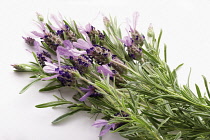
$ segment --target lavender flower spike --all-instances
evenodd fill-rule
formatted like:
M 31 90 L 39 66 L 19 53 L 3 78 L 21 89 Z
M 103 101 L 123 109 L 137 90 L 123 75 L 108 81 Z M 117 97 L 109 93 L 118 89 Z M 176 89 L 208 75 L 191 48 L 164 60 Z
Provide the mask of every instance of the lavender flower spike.
M 104 126 L 105 126 L 103 130 L 100 132 L 99 136 L 102 136 L 106 134 L 110 129 L 114 129 L 115 128 L 115 124 L 114 123 L 112 124 L 108 124 L 108 121 L 106 120 L 101 120 L 103 119 L 95 121 L 93 125 L 91 126 L 94 126 L 98 128 Z

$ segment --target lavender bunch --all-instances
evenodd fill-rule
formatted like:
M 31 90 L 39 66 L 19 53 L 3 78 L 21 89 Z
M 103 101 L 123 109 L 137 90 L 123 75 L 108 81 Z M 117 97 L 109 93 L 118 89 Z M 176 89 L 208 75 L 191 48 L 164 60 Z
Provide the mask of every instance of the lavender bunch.
M 145 36 L 137 30 L 136 26 L 139 15 L 134 12 L 133 21 L 133 25 L 126 29 L 128 32 L 127 36 L 122 37 L 120 28 L 118 27 L 116 19 L 104 17 L 105 31 L 101 31 L 89 24 L 84 27 L 78 26 L 75 21 L 69 21 L 52 16 L 52 20 L 57 24 L 44 23 L 44 18 L 38 13 L 38 20 L 40 31 L 32 31 L 32 34 L 38 38 L 28 37 L 23 37 L 26 43 L 35 50 L 30 52 L 35 57 L 35 62 L 30 62 L 30 64 L 17 64 L 13 66 L 17 72 L 31 72 L 32 76 L 35 80 L 22 89 L 20 93 L 22 93 L 36 82 L 49 81 L 49 84 L 38 91 L 42 92 L 49 91 L 65 87 L 69 87 L 69 89 L 75 89 L 77 92 L 72 99 L 66 99 L 54 95 L 57 101 L 40 104 L 35 107 L 39 108 L 54 107 L 54 106 L 67 105 L 68 112 L 59 117 L 52 122 L 54 124 L 58 123 L 64 119 L 80 111 L 85 111 L 96 116 L 96 120 L 93 126 L 102 128 L 99 136 L 101 137 L 109 132 L 118 132 L 121 136 L 130 140 L 176 140 L 180 139 L 185 140 L 193 140 L 210 139 L 210 100 L 209 102 L 210 94 L 207 79 L 203 77 L 207 95 L 202 95 L 198 85 L 196 83 L 196 94 L 189 88 L 188 84 L 180 86 L 177 80 L 177 71 L 183 64 L 179 65 L 176 69 L 171 70 L 167 64 L 166 46 L 164 46 L 164 58 L 160 59 L 160 49 L 159 49 L 162 32 L 161 30 L 157 39 L 151 25 L 148 29 L 147 36 Z M 98 114 L 102 114 L 103 118 L 97 118 Z

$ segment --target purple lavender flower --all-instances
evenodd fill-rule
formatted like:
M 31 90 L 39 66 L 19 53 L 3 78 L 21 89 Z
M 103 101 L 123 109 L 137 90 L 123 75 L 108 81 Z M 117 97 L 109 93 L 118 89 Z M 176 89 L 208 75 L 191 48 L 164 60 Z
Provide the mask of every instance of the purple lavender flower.
M 97 68 L 97 72 L 98 72 L 105 75 L 106 76 L 108 76 L 109 74 L 110 80 L 114 80 L 115 77 L 115 83 L 116 85 L 121 87 L 120 83 L 121 84 L 125 84 L 126 82 L 124 78 L 122 77 L 121 76 L 116 70 L 111 70 L 109 66 L 107 65 L 101 65 L 103 66 L 98 66 Z
M 51 62 L 51 55 L 47 52 L 43 50 L 40 46 L 39 42 L 38 41 L 34 41 L 34 43 L 33 47 L 35 48 L 35 52 L 38 59 L 40 65 L 43 67 L 45 66 L 45 62 Z
M 30 37 L 21 37 L 26 41 L 24 42 L 30 46 L 34 46 L 35 39 L 34 39 Z
M 56 15 L 51 15 L 51 19 L 53 19 L 53 20 L 57 25 L 59 28 L 55 29 L 57 31 L 56 34 L 62 38 L 63 40 L 67 39 L 65 40 L 70 40 L 71 42 L 75 42 L 77 39 L 75 34 L 70 30 L 69 26 L 64 23 L 63 20 L 64 20 L 61 14 L 60 13 L 58 17 L 54 16 Z M 64 36 L 65 33 L 65 38 Z
M 48 77 L 42 78 L 42 80 L 48 80 L 56 78 L 60 75 L 59 74 L 58 70 L 59 68 L 57 64 L 53 64 L 48 62 L 44 63 L 47 64 L 43 67 L 43 71 L 46 73 L 55 74 L 55 75 Z
M 62 46 L 63 45 L 63 41 L 62 38 L 61 38 L 57 35 L 56 35 L 53 33 L 46 33 L 43 39 L 46 44 L 53 50 L 56 51 L 58 46 Z
M 105 135 L 108 131 L 113 130 L 115 130 L 125 124 L 126 124 L 126 122 L 122 122 L 109 124 L 107 120 L 100 119 L 100 120 L 95 121 L 93 125 L 91 125 L 97 127 L 97 128 L 105 126 L 104 127 L 102 131 L 101 131 L 99 136 L 101 136 Z M 125 117 L 127 119 L 128 119 L 127 117 L 129 116 L 126 112 L 122 111 L 121 111 L 118 113 L 114 114 L 114 116 L 119 117 Z
M 74 72 L 78 71 L 73 67 L 65 65 L 66 66 L 62 66 L 59 68 L 56 64 L 46 63 L 46 66 L 43 68 L 44 72 L 48 73 L 52 73 L 52 74 L 54 73 L 55 75 L 49 77 L 43 78 L 41 79 L 44 80 L 49 80 L 55 78 L 59 79 L 57 80 L 60 81 L 63 86 L 71 86 L 75 84 L 76 82 L 76 78 L 73 73 Z
M 84 36 L 88 36 L 93 44 L 96 45 L 98 43 L 100 42 L 96 42 L 96 37 L 100 40 L 98 41 L 103 41 L 105 37 L 105 35 L 98 30 L 95 29 L 95 27 L 93 27 L 90 23 L 86 25 L 85 28 L 80 28 L 80 32 L 84 34 L 86 35 Z
M 100 65 L 108 64 L 111 60 L 112 55 L 110 51 L 111 50 L 105 49 L 107 48 L 97 45 L 95 45 L 91 48 L 86 50 L 87 53 L 90 58 L 95 60 L 97 64 L 98 63 Z
M 78 100 L 80 101 L 84 101 L 89 97 L 103 97 L 103 95 L 102 94 L 95 91 L 96 89 L 94 86 L 90 85 L 89 84 L 88 88 L 85 88 L 81 87 L 80 90 L 82 90 L 82 91 L 87 93 Z
M 51 55 L 47 52 L 43 50 L 42 52 L 37 53 L 37 57 L 39 62 L 42 67 L 46 66 L 45 62 L 46 63 L 47 62 L 51 62 Z
M 104 125 L 104 129 L 100 132 L 99 136 L 103 136 L 104 135 L 108 132 L 109 132 L 110 129 L 114 129 L 115 127 L 115 123 L 111 124 L 110 123 L 109 125 L 107 120 L 100 119 L 102 120 L 99 120 L 95 121 L 93 125 L 92 126 L 98 127 L 96 128 L 103 127 Z
M 70 56 L 70 60 L 72 60 L 72 62 L 75 67 L 75 69 L 76 67 L 78 71 L 82 74 L 85 72 L 87 72 L 85 73 L 89 72 L 90 68 L 92 65 L 92 61 L 88 56 L 84 55 L 79 55 L 81 56 L 74 57 Z
M 63 86 L 70 86 L 75 85 L 77 80 L 76 79 L 76 78 L 72 72 L 78 71 L 75 69 L 76 68 L 66 65 L 65 66 L 61 66 L 61 69 L 57 69 L 57 70 L 59 74 L 57 78 L 61 83 Z

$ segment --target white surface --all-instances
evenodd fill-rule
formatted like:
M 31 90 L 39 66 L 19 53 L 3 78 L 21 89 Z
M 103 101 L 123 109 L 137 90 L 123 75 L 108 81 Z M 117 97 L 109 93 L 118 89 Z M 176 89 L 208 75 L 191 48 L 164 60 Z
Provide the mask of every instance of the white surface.
M 39 0 L 8 0 L 6 1 L 1 1 L 0 16 L 1 55 L 0 56 L 1 77 L 0 84 L 1 89 L 0 98 L 0 140 L 89 140 L 98 140 L 99 129 L 92 127 L 94 120 L 89 118 L 92 117 L 85 113 L 80 113 L 71 117 L 64 122 L 57 125 L 51 125 L 51 121 L 66 111 L 65 109 L 51 109 L 53 108 L 39 109 L 33 107 L 38 104 L 54 100 L 52 95 L 58 92 L 48 93 L 39 93 L 37 89 L 41 88 L 41 83 L 35 85 L 22 95 L 17 94 L 26 84 L 30 82 L 29 74 L 14 73 L 10 65 L 16 63 L 26 63 L 33 60 L 32 56 L 24 50 L 28 47 L 24 43 L 21 37 L 32 30 L 34 26 L 32 20 L 36 18 L 35 11 L 44 15 L 44 17 L 51 13 L 57 14 L 59 12 L 66 17 L 69 17 L 84 25 L 89 22 L 93 23 L 97 28 L 102 26 L 101 16 L 96 17 L 100 11 L 106 15 L 118 16 L 119 22 L 124 24 L 126 17 L 132 18 L 132 14 L 135 10 L 140 12 L 140 19 L 138 23 L 138 30 L 145 34 L 149 24 L 152 23 L 157 34 L 162 27 L 163 31 L 163 36 L 162 43 L 166 43 L 168 47 L 168 62 L 172 68 L 181 63 L 187 64 L 180 70 L 179 75 L 180 83 L 186 83 L 189 70 L 192 68 L 192 85 L 195 82 L 201 85 L 202 83 L 201 75 L 205 75 L 210 80 L 210 65 L 209 61 L 210 57 L 209 53 L 210 49 L 210 21 L 209 17 L 210 9 L 210 1 L 206 0 L 161 0 L 157 1 L 147 0 L 131 0 L 127 1 L 115 0 L 114 2 L 110 0 L 106 1 L 92 0 L 58 0 L 60 1 L 52 0 L 47 1 Z M 117 134 L 107 134 L 103 140 L 124 140 Z

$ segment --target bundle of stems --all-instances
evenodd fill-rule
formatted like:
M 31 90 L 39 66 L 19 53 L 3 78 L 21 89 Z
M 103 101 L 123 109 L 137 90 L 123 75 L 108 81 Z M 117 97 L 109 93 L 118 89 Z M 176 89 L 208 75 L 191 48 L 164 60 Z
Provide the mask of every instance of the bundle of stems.
M 133 27 L 129 26 L 128 30 L 128 35 L 123 38 L 121 34 L 121 30 L 117 24 L 116 18 L 111 18 L 104 17 L 105 31 L 98 30 L 89 23 L 84 27 L 78 26 L 75 21 L 68 21 L 61 17 L 52 16 L 55 26 L 49 20 L 46 24 L 43 17 L 38 13 L 38 22 L 41 32 L 34 31 L 31 33 L 39 39 L 28 37 L 23 37 L 26 43 L 36 50 L 31 52 L 36 61 L 29 64 L 17 64 L 13 66 L 17 72 L 31 72 L 32 76 L 35 80 L 22 89 L 20 93 L 22 93 L 37 81 L 49 81 L 49 84 L 38 91 L 42 92 L 54 90 L 65 87 L 69 87 L 69 89 L 75 89 L 76 93 L 71 99 L 67 99 L 60 97 L 54 95 L 56 100 L 51 102 L 40 104 L 35 107 L 40 108 L 53 107 L 63 105 L 67 105 L 68 113 L 64 114 L 51 122 L 55 124 L 72 115 L 82 111 L 95 115 L 96 121 L 92 126 L 101 127 L 100 138 L 108 132 L 112 133 L 117 132 L 123 137 L 132 140 L 195 140 L 210 139 L 210 107 L 208 83 L 205 77 L 203 77 L 208 97 L 204 96 L 201 92 L 199 86 L 195 84 L 196 90 L 195 94 L 189 87 L 189 84 L 183 85 L 179 85 L 177 79 L 177 71 L 183 64 L 172 70 L 169 67 L 167 63 L 166 44 L 164 47 L 164 58 L 160 59 L 160 43 L 162 30 L 156 39 L 152 26 L 148 27 L 147 37 L 137 31 L 136 26 L 138 17 L 138 13 L 134 13 Z M 102 118 L 97 117 L 100 113 Z

